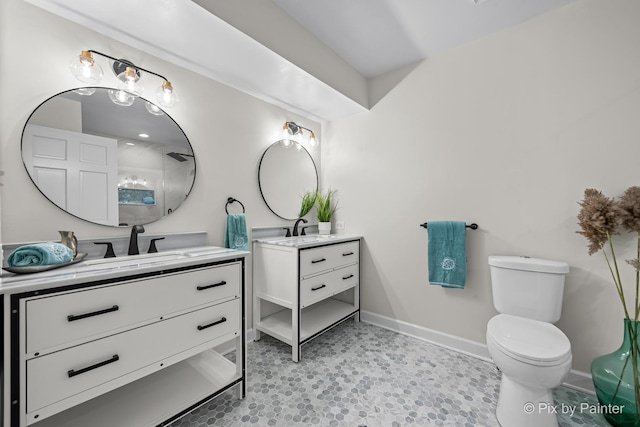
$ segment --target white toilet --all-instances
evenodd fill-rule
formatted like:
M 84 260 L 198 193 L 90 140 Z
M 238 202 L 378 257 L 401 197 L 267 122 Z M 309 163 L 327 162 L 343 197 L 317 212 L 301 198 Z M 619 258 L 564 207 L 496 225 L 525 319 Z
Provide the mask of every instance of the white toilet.
M 502 374 L 499 396 L 496 413 L 498 421 L 502 427 L 558 427 L 551 390 L 562 383 L 570 371 L 572 359 L 570 343 L 565 334 L 552 324 L 559 320 L 561 313 L 565 276 L 569 271 L 568 263 L 527 257 L 507 256 L 490 256 L 489 261 L 494 305 L 499 313 L 488 321 L 486 339 L 489 353 Z

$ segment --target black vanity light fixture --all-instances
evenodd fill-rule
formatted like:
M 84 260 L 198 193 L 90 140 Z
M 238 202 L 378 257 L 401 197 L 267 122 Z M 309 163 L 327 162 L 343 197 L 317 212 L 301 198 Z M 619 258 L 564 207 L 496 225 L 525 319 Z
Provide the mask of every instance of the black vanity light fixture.
M 318 142 L 315 135 L 313 131 L 305 127 L 298 125 L 293 122 L 285 122 L 283 126 L 283 140 L 287 141 L 291 140 L 290 136 L 293 136 L 293 139 L 295 142 L 302 143 L 304 139 L 303 129 L 309 132 L 308 136 L 306 141 L 311 148 L 317 146 Z
M 140 96 L 144 90 L 142 79 L 142 72 L 146 72 L 162 79 L 162 83 L 156 91 L 158 105 L 169 108 L 176 106 L 178 99 L 173 86 L 167 78 L 155 72 L 140 67 L 125 59 L 118 59 L 94 50 L 82 50 L 79 56 L 72 58 L 69 67 L 73 75 L 81 82 L 93 85 L 99 84 L 103 76 L 103 71 L 101 67 L 94 59 L 94 54 L 113 60 L 112 69 L 118 80 L 118 89 L 110 90 L 109 97 L 116 104 L 125 106 L 132 105 L 136 97 Z M 147 109 L 153 114 L 162 114 L 160 110 L 152 104 L 147 103 Z M 78 93 L 88 95 L 94 91 L 81 89 Z

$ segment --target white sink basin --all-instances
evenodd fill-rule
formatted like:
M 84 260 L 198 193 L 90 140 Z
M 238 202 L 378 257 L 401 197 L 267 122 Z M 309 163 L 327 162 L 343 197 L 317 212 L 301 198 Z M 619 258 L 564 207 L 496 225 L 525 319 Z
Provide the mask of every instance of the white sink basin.
M 146 265 L 180 259 L 188 258 L 188 255 L 181 251 L 169 251 L 167 252 L 163 252 L 148 254 L 133 255 L 124 257 L 107 258 L 88 260 L 81 263 L 85 266 L 91 266 L 98 265 L 107 268 L 117 268 L 133 266 Z

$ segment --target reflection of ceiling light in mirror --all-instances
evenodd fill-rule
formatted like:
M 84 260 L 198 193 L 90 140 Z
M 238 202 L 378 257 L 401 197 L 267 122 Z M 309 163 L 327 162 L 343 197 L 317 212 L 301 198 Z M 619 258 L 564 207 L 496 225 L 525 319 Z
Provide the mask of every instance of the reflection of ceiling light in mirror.
M 112 89 L 108 91 L 108 95 L 112 102 L 117 105 L 124 106 L 131 106 L 135 100 L 135 96 L 125 91 L 121 90 L 116 90 Z
M 289 147 L 292 145 L 293 141 L 287 138 L 286 138 L 282 140 L 281 141 L 281 142 L 283 146 L 288 148 Z
M 86 87 L 88 88 L 78 88 L 73 90 L 73 92 L 83 96 L 89 96 L 96 92 L 96 88 Z
M 154 115 L 158 115 L 159 116 L 164 114 L 164 112 L 156 105 L 146 100 L 145 105 L 145 106 L 148 112 Z
M 103 76 L 103 71 L 99 64 L 95 63 L 92 53 L 89 51 L 82 50 L 80 55 L 73 58 L 70 62 L 69 67 L 73 75 L 82 82 L 90 84 L 95 84 L 99 83 Z
M 125 144 L 129 146 L 135 146 L 135 143 L 131 142 L 126 142 Z
M 117 76 L 118 82 L 118 88 L 127 92 L 135 96 L 140 96 L 144 90 L 143 84 L 140 79 L 140 72 L 136 68 L 132 67 L 126 67 L 124 71 Z
M 144 133 L 139 133 L 138 136 L 142 138 L 148 138 L 149 136 L 148 134 Z

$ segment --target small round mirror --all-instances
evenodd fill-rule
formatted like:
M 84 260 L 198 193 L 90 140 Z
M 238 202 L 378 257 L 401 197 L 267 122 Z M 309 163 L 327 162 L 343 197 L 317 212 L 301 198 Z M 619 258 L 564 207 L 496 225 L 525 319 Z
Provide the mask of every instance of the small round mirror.
M 302 197 L 305 193 L 318 191 L 318 178 L 316 166 L 309 152 L 299 143 L 286 139 L 275 142 L 266 149 L 260 161 L 258 178 L 260 190 L 264 201 L 272 212 L 283 219 L 292 220 L 297 219 L 301 205 Z

